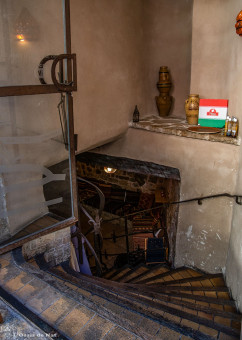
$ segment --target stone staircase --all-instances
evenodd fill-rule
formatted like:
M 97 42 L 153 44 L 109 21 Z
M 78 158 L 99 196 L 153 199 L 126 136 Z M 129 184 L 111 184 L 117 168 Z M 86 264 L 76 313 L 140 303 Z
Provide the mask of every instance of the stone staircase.
M 51 268 L 44 260 L 44 256 L 39 256 L 31 264 L 25 262 L 20 250 L 12 252 L 14 256 L 7 259 L 0 257 L 0 263 L 5 263 L 0 272 L 0 284 L 3 290 L 10 294 L 46 322 L 63 337 L 70 339 L 145 339 L 149 340 L 154 339 L 180 340 L 191 339 L 240 339 L 241 316 L 236 310 L 235 303 L 230 297 L 221 274 L 208 274 L 188 268 L 180 268 L 171 270 L 166 266 L 158 265 L 150 268 L 145 265 L 140 265 L 134 268 L 126 266 L 118 270 L 113 269 L 106 273 L 103 278 L 91 277 L 74 272 L 67 263 Z

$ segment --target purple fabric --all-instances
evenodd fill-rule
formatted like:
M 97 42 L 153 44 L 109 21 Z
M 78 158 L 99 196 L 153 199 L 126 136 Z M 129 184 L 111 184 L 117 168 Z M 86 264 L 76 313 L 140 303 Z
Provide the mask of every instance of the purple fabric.
M 77 237 L 73 237 L 75 238 L 72 238 L 72 242 L 75 249 L 75 251 L 76 255 L 80 270 L 81 273 L 89 275 L 92 275 L 89 264 L 86 254 L 84 246 L 84 239 L 82 239 L 83 248 L 82 246 L 83 263 L 82 264 L 80 263 L 79 254 L 78 238 Z M 76 226 L 72 226 L 71 229 L 71 233 L 75 233 L 76 229 Z

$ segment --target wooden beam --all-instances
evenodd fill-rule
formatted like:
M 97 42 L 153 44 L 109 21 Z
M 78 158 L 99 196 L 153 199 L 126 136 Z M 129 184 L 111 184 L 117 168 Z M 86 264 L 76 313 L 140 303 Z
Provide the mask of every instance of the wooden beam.
M 12 86 L 0 87 L 0 97 L 15 96 L 30 95 L 47 94 L 60 93 L 60 92 L 56 87 L 55 85 L 24 85 L 22 86 Z

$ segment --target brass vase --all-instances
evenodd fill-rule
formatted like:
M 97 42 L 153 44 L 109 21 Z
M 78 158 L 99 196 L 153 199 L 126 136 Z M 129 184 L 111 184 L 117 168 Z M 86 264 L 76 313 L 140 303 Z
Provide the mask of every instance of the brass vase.
M 172 102 L 172 96 L 169 95 L 170 90 L 172 86 L 172 83 L 170 77 L 169 71 L 167 66 L 162 66 L 161 68 L 160 66 L 159 77 L 159 82 L 157 83 L 157 87 L 160 93 L 159 96 L 155 96 L 158 111 L 160 116 L 166 116 L 170 113 Z
M 187 123 L 190 125 L 197 125 L 198 123 L 199 105 L 199 100 L 200 102 L 199 95 L 197 94 L 190 94 L 188 98 L 185 102 L 185 107 Z

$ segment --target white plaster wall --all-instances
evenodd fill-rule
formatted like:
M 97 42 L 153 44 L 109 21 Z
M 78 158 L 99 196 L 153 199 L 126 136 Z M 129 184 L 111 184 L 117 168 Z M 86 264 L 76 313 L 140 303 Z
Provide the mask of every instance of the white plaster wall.
M 173 115 L 183 115 L 182 107 L 189 90 L 187 79 L 190 74 L 189 40 L 183 33 L 189 34 L 191 19 L 185 12 L 189 13 L 191 2 L 187 1 L 173 3 L 170 10 L 168 1 L 112 1 L 106 0 L 101 2 L 83 0 L 72 3 L 72 18 L 73 48 L 78 54 L 79 89 L 75 96 L 75 115 L 76 131 L 79 135 L 78 151 L 106 142 L 125 131 L 127 119 L 131 118 L 133 107 L 137 102 L 143 115 L 155 112 L 154 100 L 157 79 L 155 68 L 170 62 L 176 88 L 174 92 L 177 100 L 177 108 L 173 110 Z M 236 146 L 158 134 L 145 131 L 130 129 L 126 135 L 118 141 L 101 148 L 100 152 L 120 156 L 130 157 L 176 167 L 181 171 L 181 199 L 217 194 L 223 192 L 235 194 L 240 148 Z M 202 98 L 228 98 L 230 102 L 230 113 L 239 116 L 237 102 L 238 93 L 234 81 L 237 71 L 233 67 L 238 60 L 239 54 L 234 26 L 237 13 L 240 5 L 238 0 L 195 0 L 193 9 L 192 38 L 192 71 L 190 92 L 199 93 Z M 229 243 L 233 205 L 233 201 L 223 198 L 204 202 L 202 206 L 192 203 L 181 206 L 179 213 L 176 265 L 192 265 L 210 272 L 218 272 L 225 268 L 226 259 Z M 188 8 L 183 13 L 182 5 Z M 179 93 L 178 88 L 183 88 L 183 93 Z
M 188 95 L 190 86 L 192 9 L 193 0 L 175 0 L 171 1 L 165 0 L 71 0 L 72 50 L 77 53 L 78 79 L 78 90 L 74 96 L 75 131 L 78 135 L 78 152 L 109 142 L 126 132 L 136 104 L 137 104 L 141 115 L 157 113 L 155 98 L 159 93 L 156 87 L 159 77 L 160 66 L 167 65 L 170 69 L 173 82 L 172 94 L 174 98 L 173 114 L 185 117 L 184 102 Z
M 181 200 L 227 192 L 233 194 L 236 189 L 237 168 L 239 157 L 239 148 L 235 146 L 181 137 L 166 135 L 135 129 L 130 129 L 124 139 L 97 149 L 96 151 L 106 154 L 131 158 L 154 162 L 163 165 L 175 167 L 180 170 L 181 180 L 181 189 L 180 198 Z M 175 266 L 181 266 L 183 265 L 194 266 L 208 272 L 219 272 L 225 267 L 230 235 L 233 201 L 225 198 L 207 200 L 201 205 L 194 203 L 189 203 L 179 206 L 179 213 L 176 256 Z
M 238 117 L 240 122 L 242 118 L 242 97 L 241 93 L 242 79 L 242 63 L 241 59 L 242 51 L 242 38 L 235 33 L 235 28 L 236 16 L 240 12 L 242 3 L 241 0 L 219 1 L 221 0 L 194 0 L 193 32 L 192 67 L 191 87 L 191 91 L 199 93 L 204 98 L 222 98 L 229 99 L 229 114 Z M 228 254 L 225 273 L 227 282 L 229 287 L 232 291 L 233 296 L 237 302 L 240 309 L 242 312 L 242 230 L 241 225 L 242 207 L 234 204 L 232 225 L 230 238 L 225 239 L 229 244 Z M 242 194 L 242 147 L 236 148 L 238 155 L 237 173 L 235 193 Z M 225 179 L 222 172 L 222 179 L 224 188 L 228 188 L 228 183 Z M 239 134 L 242 135 L 242 129 L 240 128 Z M 231 170 L 231 177 L 235 176 Z
M 107 142 L 113 139 L 127 131 L 129 119 L 132 115 L 136 104 L 142 103 L 143 72 L 142 67 L 142 49 L 143 33 L 142 22 L 143 0 L 71 0 L 71 9 L 72 49 L 77 55 L 78 77 L 78 91 L 73 94 L 74 100 L 75 131 L 78 135 L 78 151 L 82 151 Z
M 159 95 L 156 85 L 159 78 L 159 72 L 160 66 L 168 66 L 173 85 L 170 93 L 173 97 L 173 103 L 170 115 L 180 116 L 185 118 L 185 114 L 184 103 L 188 96 L 190 88 L 191 66 L 192 16 L 193 4 L 193 0 L 158 0 L 149 0 L 144 2 L 144 15 L 143 19 L 144 33 L 144 41 L 142 53 L 143 59 L 143 67 L 145 91 L 144 94 L 145 101 L 144 106 L 143 115 L 152 114 L 158 114 L 155 100 L 155 96 Z

